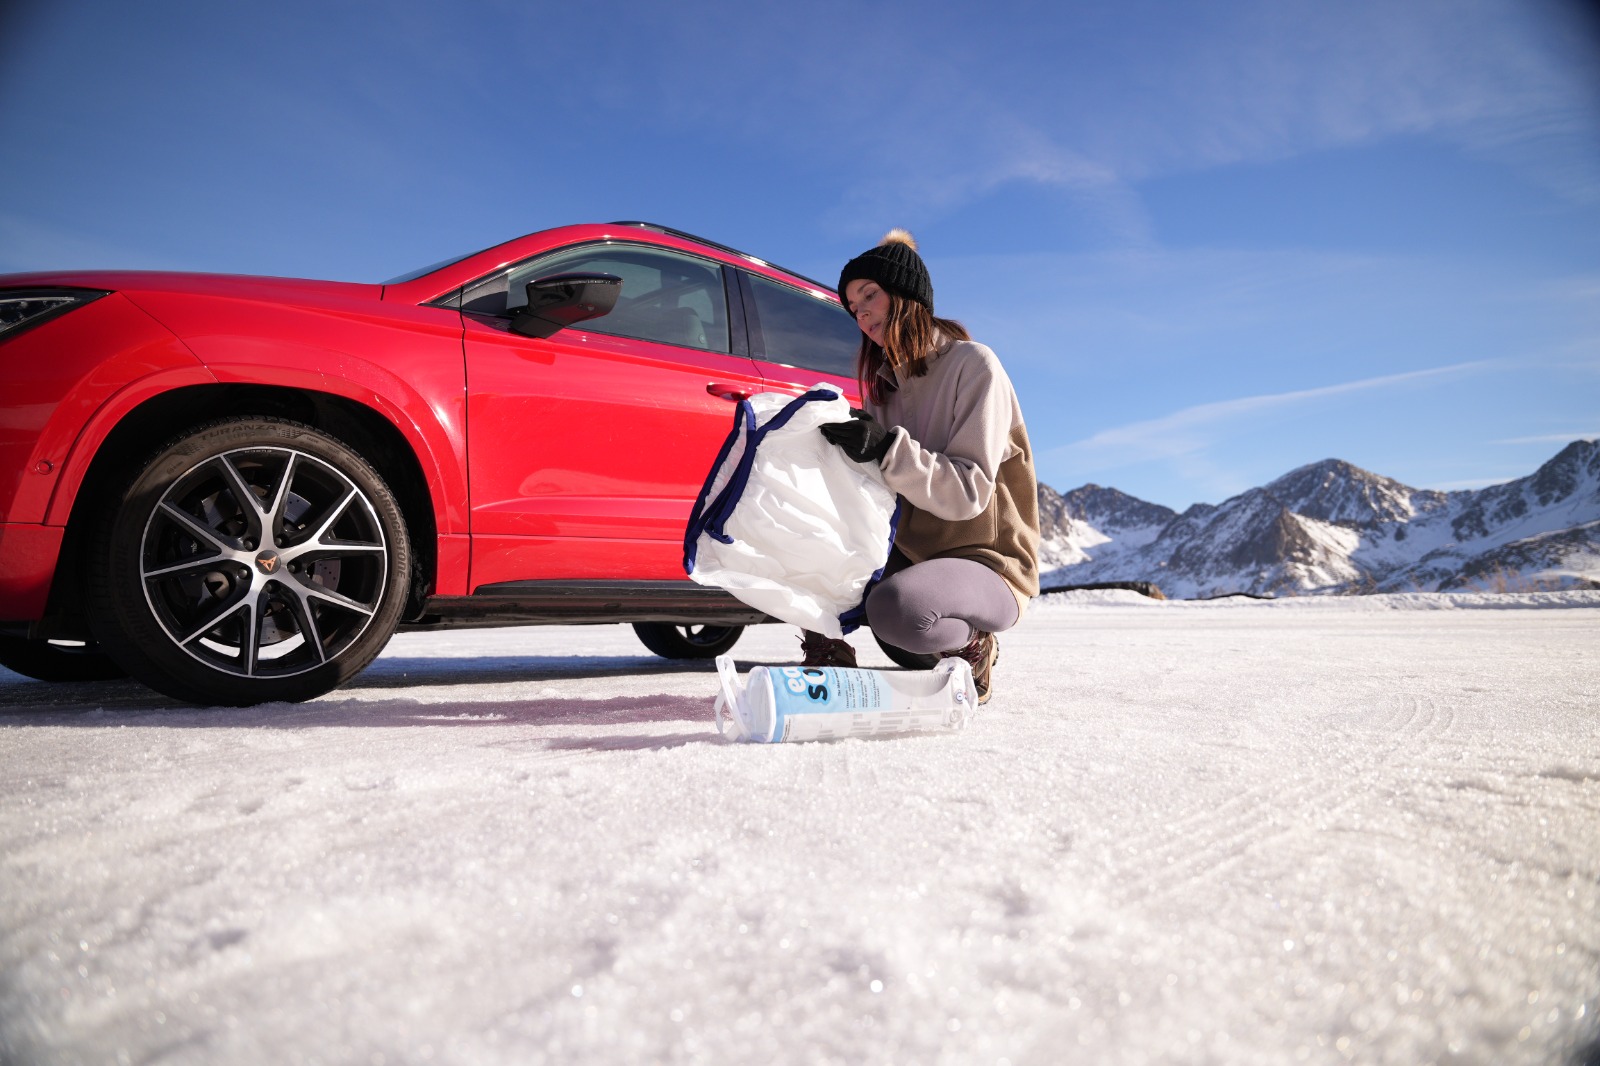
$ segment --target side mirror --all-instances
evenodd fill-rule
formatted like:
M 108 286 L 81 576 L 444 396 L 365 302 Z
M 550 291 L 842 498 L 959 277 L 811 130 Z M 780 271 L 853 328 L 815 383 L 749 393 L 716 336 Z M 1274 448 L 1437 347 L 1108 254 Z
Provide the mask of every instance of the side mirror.
M 515 310 L 509 329 L 522 335 L 546 339 L 561 328 L 605 315 L 613 309 L 620 293 L 622 278 L 609 274 L 569 273 L 549 276 L 526 283 L 527 304 Z

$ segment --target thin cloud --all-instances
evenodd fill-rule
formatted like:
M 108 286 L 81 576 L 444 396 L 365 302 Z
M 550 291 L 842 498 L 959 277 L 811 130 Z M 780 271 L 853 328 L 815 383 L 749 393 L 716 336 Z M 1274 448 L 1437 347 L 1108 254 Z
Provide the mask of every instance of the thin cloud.
M 1226 432 L 1226 427 L 1242 418 L 1313 403 L 1330 398 L 1473 372 L 1493 365 L 1492 361 L 1475 361 L 1454 365 L 1370 378 L 1316 388 L 1234 399 L 1192 406 L 1163 417 L 1103 430 L 1088 438 L 1047 451 L 1042 457 L 1045 461 L 1068 461 L 1088 469 L 1108 469 L 1151 460 L 1173 459 L 1203 451 Z
M 1517 479 L 1513 478 L 1483 478 L 1431 483 L 1424 487 L 1430 490 L 1448 492 L 1467 490 L 1476 490 L 1506 483 Z
M 1401 137 L 1436 136 L 1525 171 L 1580 203 L 1600 191 L 1600 158 L 1591 145 L 1598 111 L 1589 103 L 1585 70 L 1548 44 L 1549 30 L 1537 12 L 1496 0 L 1451 0 L 1413 5 L 1274 3 L 1180 13 L 1164 34 L 1130 33 L 1139 51 L 1122 54 L 1123 35 L 1072 36 L 1068 16 L 1039 27 L 1039 40 L 1057 48 L 1003 46 L 978 25 L 958 26 L 968 54 L 913 68 L 912 77 L 937 78 L 915 91 L 897 124 L 904 127 L 893 160 L 917 159 L 913 168 L 886 160 L 868 168 L 829 221 L 838 224 L 894 206 L 903 214 L 944 215 L 1013 181 L 1054 188 L 1118 244 L 1137 246 L 1149 238 L 1135 186 L 1146 179 L 1222 166 L 1265 162 Z M 988 74 L 1002 64 L 1039 91 L 1018 96 L 993 89 Z M 923 30 L 951 36 L 949 22 Z M 1092 99 L 1094 107 L 1061 106 Z
M 1267 161 L 1330 148 L 1371 143 L 1397 136 L 1437 135 L 1505 160 L 1518 160 L 1550 172 L 1553 183 L 1577 192 L 1593 188 L 1600 171 L 1591 141 L 1598 113 L 1590 98 L 1590 69 L 1552 43 L 1562 27 L 1553 12 L 1529 5 L 1492 0 L 1421 0 L 1415 4 L 1359 3 L 1335 5 L 1275 2 L 1238 7 L 1222 14 L 1204 7 L 1185 28 L 1191 37 L 1141 58 L 1153 96 L 1119 97 L 1125 108 L 1099 111 L 1095 156 L 1132 179 L 1217 165 Z M 1140 120 L 1152 103 L 1159 104 L 1160 124 Z
M 1489 443 L 1500 445 L 1533 445 L 1566 444 L 1579 440 L 1592 442 L 1600 439 L 1600 432 L 1582 432 L 1550 434 L 1493 440 Z
M 1119 248 L 1146 248 L 1154 243 L 1153 226 L 1148 212 L 1136 191 L 1108 168 L 1078 153 L 1055 146 L 1042 132 L 1011 123 L 1014 134 L 975 153 L 983 158 L 982 168 L 947 170 L 944 163 L 931 163 L 924 172 L 907 176 L 897 172 L 871 177 L 848 192 L 843 202 L 826 216 L 823 223 L 834 233 L 854 233 L 880 226 L 884 218 L 901 219 L 912 225 L 952 212 L 1013 186 L 1039 185 L 1055 189 L 1073 205 L 1081 219 Z

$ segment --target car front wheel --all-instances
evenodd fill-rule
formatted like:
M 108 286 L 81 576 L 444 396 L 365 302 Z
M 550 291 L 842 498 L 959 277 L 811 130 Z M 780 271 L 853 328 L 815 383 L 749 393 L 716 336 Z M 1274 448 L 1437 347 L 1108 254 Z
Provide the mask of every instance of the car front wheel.
M 91 562 L 93 622 L 101 647 L 134 677 L 170 696 L 193 703 L 239 705 L 313 698 L 348 680 L 376 657 L 392 634 L 405 600 L 410 548 L 398 504 L 382 478 L 349 446 L 311 427 L 279 420 L 240 418 L 201 427 L 163 448 L 125 487 L 99 530 Z

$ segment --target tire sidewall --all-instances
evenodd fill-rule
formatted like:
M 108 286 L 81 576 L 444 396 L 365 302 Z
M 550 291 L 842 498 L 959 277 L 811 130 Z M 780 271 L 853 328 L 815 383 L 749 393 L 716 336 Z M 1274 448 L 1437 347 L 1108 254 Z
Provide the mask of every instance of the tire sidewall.
M 380 652 L 392 634 L 405 603 L 410 563 L 409 544 L 399 506 L 385 482 L 352 448 L 312 427 L 275 419 L 242 417 L 202 426 L 161 448 L 108 504 L 99 524 L 91 557 L 92 627 L 104 650 L 135 678 L 170 696 L 193 703 L 235 705 L 309 699 L 333 689 L 360 671 Z M 389 547 L 384 589 L 378 608 L 358 638 L 328 662 L 296 675 L 278 678 L 246 678 L 210 667 L 176 645 L 148 606 L 142 576 L 143 539 L 150 516 L 170 486 L 196 466 L 228 451 L 267 447 L 293 448 L 310 454 L 338 469 L 355 484 L 374 509 Z

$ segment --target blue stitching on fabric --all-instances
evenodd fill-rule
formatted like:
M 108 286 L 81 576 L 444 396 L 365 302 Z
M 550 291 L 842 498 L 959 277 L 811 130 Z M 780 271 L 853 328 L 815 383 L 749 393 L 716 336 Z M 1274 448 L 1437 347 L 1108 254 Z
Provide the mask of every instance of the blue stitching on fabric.
M 753 409 L 747 400 L 742 400 L 733 410 L 733 427 L 725 439 L 709 471 L 691 512 L 684 539 L 684 550 L 683 565 L 685 572 L 692 575 L 697 555 L 698 540 L 707 520 L 707 499 L 716 478 L 738 439 L 747 419 L 753 426 L 754 414 Z
M 764 425 L 758 429 L 753 426 L 754 416 L 752 407 L 749 419 L 752 428 L 738 466 L 718 500 L 710 509 L 711 516 L 702 530 L 721 543 L 732 544 L 734 539 L 725 532 L 725 526 L 739 502 L 748 484 L 756 454 L 767 435 L 783 427 L 808 403 L 818 400 L 832 401 L 839 394 L 826 390 L 812 390 L 792 400 Z
M 732 544 L 732 539 L 725 534 L 723 527 L 746 489 L 759 443 L 764 435 L 756 428 L 754 410 L 748 401 L 742 401 L 741 405 L 745 418 L 745 443 L 744 450 L 727 483 L 707 510 L 701 532 L 708 534 L 721 543 Z
M 842 632 L 847 634 L 867 623 L 866 612 L 866 601 L 878 583 L 882 580 L 889 559 L 893 551 L 898 525 L 902 515 L 903 499 L 897 495 L 894 512 L 891 517 L 888 539 L 888 551 L 885 558 L 885 564 L 875 571 L 864 588 L 860 602 L 855 606 L 837 616 Z

